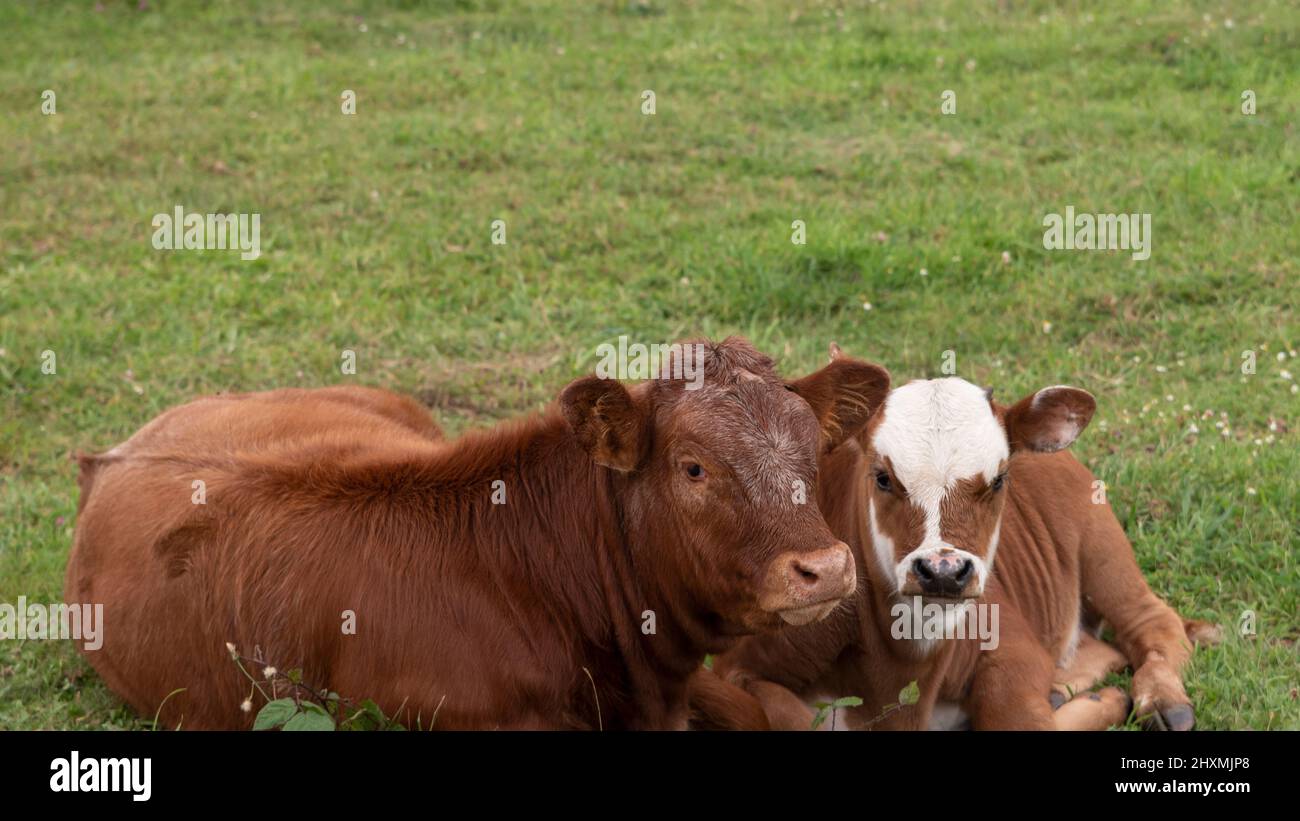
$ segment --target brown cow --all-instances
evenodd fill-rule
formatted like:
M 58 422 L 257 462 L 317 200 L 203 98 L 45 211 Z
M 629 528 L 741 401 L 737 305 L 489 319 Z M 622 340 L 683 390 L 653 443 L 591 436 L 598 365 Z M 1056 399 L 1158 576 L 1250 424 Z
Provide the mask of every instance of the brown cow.
M 808 703 L 851 695 L 863 698 L 863 706 L 840 711 L 848 726 L 905 729 L 970 725 L 976 728 L 1100 728 L 1125 719 L 1128 697 L 1116 688 L 1080 695 L 1053 713 L 1050 691 L 1086 689 L 1107 673 L 1135 660 L 1133 688 L 1140 714 L 1158 713 L 1170 728 L 1190 729 L 1194 717 L 1179 674 L 1190 650 L 1182 621 L 1145 583 L 1123 531 L 1087 469 L 1065 451 L 1091 419 L 1095 404 L 1089 393 L 1066 387 L 1045 388 L 1008 407 L 994 403 L 986 392 L 961 379 L 917 381 L 894 390 L 866 426 L 858 442 L 850 441 L 823 458 L 819 503 L 833 531 L 854 546 L 862 579 L 852 603 L 821 623 L 745 640 L 714 663 L 719 676 L 758 698 L 772 726 L 806 730 L 814 717 Z M 727 723 L 710 704 L 725 703 L 717 684 L 696 683 L 704 723 Z M 967 601 L 996 616 L 996 641 L 984 641 Z M 1088 634 L 1100 617 L 1112 623 L 1122 654 Z M 899 708 L 900 694 L 914 680 L 920 685 L 917 704 Z M 917 636 L 923 615 L 937 616 L 939 630 Z M 743 694 L 733 693 L 729 712 L 744 717 Z
M 686 682 L 707 653 L 721 652 L 745 635 L 822 617 L 853 589 L 857 577 L 850 552 L 829 530 L 814 501 L 817 455 L 860 429 L 872 400 L 887 393 L 888 374 L 864 363 L 838 362 L 790 387 L 775 375 L 771 361 L 740 339 L 704 346 L 703 387 L 693 391 L 682 379 L 658 379 L 628 388 L 613 380 L 582 378 L 563 390 L 558 407 L 542 415 L 447 441 L 415 402 L 370 389 L 287 390 L 203 398 L 163 413 L 123 444 L 102 455 L 82 458 L 80 517 L 64 586 L 66 599 L 104 604 L 104 647 L 86 655 L 113 690 L 141 712 L 189 728 L 248 728 L 253 718 L 239 709 L 250 690 L 226 652 L 227 642 L 284 670 L 300 667 L 304 681 L 352 699 L 371 699 L 409 724 L 445 728 L 673 728 L 686 723 Z M 805 485 L 808 504 L 795 504 L 791 485 Z M 342 631 L 348 613 L 355 616 L 355 636 Z

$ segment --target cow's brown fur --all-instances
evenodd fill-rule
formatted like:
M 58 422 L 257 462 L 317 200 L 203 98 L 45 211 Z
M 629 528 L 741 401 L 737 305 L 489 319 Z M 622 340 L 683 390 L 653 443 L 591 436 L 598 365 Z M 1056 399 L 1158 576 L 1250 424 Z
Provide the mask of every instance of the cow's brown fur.
M 566 388 L 557 410 L 448 441 L 418 404 L 385 392 L 352 387 L 206 397 L 163 413 L 124 444 L 102 455 L 82 457 L 80 515 L 64 586 L 67 601 L 104 604 L 104 645 L 86 655 L 112 689 L 143 713 L 190 728 L 247 728 L 253 718 L 239 709 L 251 690 L 227 654 L 226 643 L 351 699 L 371 698 L 406 723 L 449 728 L 534 727 L 671 728 L 686 724 L 686 684 L 706 653 L 724 651 L 743 635 L 778 626 L 785 613 L 818 610 L 851 590 L 854 576 L 849 551 L 831 535 L 815 504 L 816 454 L 859 430 L 871 402 L 888 390 L 883 369 L 840 363 L 801 381 L 806 402 L 777 377 L 770 361 L 740 339 L 708 346 L 704 389 L 688 392 L 680 380 L 656 380 L 630 389 L 591 376 Z M 809 504 L 790 507 L 762 497 L 741 472 L 773 460 L 808 484 Z M 688 478 L 678 461 L 701 461 L 708 478 Z M 341 631 L 345 610 L 356 614 L 356 635 Z M 506 504 L 491 503 L 496 479 L 505 482 Z M 193 504 L 194 481 L 203 481 L 206 504 Z M 648 610 L 655 614 L 655 633 L 642 632 Z

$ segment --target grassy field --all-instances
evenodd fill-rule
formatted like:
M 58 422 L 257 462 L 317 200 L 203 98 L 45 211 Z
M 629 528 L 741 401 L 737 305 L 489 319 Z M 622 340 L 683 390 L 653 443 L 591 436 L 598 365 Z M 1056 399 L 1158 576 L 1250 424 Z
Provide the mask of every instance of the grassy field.
M 743 333 L 795 375 L 821 365 L 830 339 L 905 378 L 940 375 L 945 350 L 955 353 L 957 374 L 1012 397 L 1064 382 L 1094 391 L 1101 408 L 1075 450 L 1105 482 L 1153 588 L 1186 615 L 1227 625 L 1225 644 L 1197 654 L 1186 681 L 1202 728 L 1300 728 L 1300 572 L 1295 549 L 1300 518 L 1299 373 L 1300 13 L 1291 2 L 966 3 L 844 2 L 342 3 L 333 11 L 301 3 L 5 3 L 0 14 L 0 466 L 0 601 L 58 601 L 77 502 L 71 451 L 109 448 L 167 407 L 204 392 L 358 382 L 417 394 L 453 432 L 539 408 L 594 363 L 595 346 L 625 333 L 645 342 Z M 0 642 L 0 728 L 147 727 L 119 703 L 67 642 Z M 151 247 L 151 216 L 180 204 L 190 211 L 260 213 L 262 258 L 245 262 L 234 252 L 161 252 Z M 1044 250 L 1042 219 L 1071 205 L 1079 211 L 1152 214 L 1152 255 Z M 1256 636 L 1237 635 L 1244 611 L 1256 613 Z M 339 372 L 343 350 L 357 352 L 356 376 Z M 356 114 L 341 113 L 342 91 L 356 91 Z M 490 242 L 495 219 L 506 221 L 507 244 Z M 940 113 L 943 91 L 956 92 L 957 113 Z M 792 244 L 792 221 L 805 221 L 807 244 Z M 57 114 L 41 113 L 44 90 L 55 91 Z M 1242 91 L 1255 92 L 1256 114 L 1242 114 Z M 656 113 L 642 114 L 642 91 L 655 92 Z M 55 352 L 57 373 L 42 373 L 43 351 Z M 1255 373 L 1242 374 L 1243 351 L 1255 353 Z

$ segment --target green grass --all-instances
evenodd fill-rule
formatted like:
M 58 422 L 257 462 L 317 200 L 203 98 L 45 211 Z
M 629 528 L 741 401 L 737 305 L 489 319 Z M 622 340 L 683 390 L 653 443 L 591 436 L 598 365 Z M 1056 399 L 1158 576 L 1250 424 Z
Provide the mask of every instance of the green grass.
M 1075 450 L 1104 480 L 1153 588 L 1187 616 L 1235 626 L 1247 608 L 1258 613 L 1258 633 L 1197 654 L 1186 679 L 1202 728 L 1300 728 L 1300 578 L 1295 547 L 1300 510 L 1295 379 L 1300 360 L 1274 358 L 1299 346 L 1297 194 L 1300 190 L 1300 12 L 1285 2 L 1230 3 L 1187 2 L 1031 3 L 901 2 L 789 3 L 561 2 L 349 3 L 149 3 L 6 3 L 0 6 L 0 408 L 0 601 L 59 599 L 77 496 L 69 452 L 113 446 L 163 409 L 203 392 L 358 382 L 419 394 L 453 432 L 538 408 L 592 363 L 596 345 L 624 333 L 645 341 L 744 333 L 794 375 L 820 365 L 830 340 L 907 378 L 939 374 L 944 350 L 956 352 L 958 374 L 1013 398 L 1047 384 L 1071 383 L 1094 391 L 1101 409 Z M 67 643 L 0 641 L 0 728 L 140 726 Z M 150 217 L 180 204 L 193 211 L 261 213 L 263 257 L 250 263 L 229 252 L 155 252 Z M 1043 250 L 1042 217 L 1072 204 L 1081 211 L 1152 213 L 1153 257 Z M 507 220 L 508 245 L 489 242 L 491 220 Z M 342 350 L 358 352 L 357 376 L 339 374 Z M 957 115 L 939 114 L 943 90 L 957 92 Z M 57 92 L 57 115 L 40 114 L 42 90 Z M 357 91 L 357 114 L 340 114 L 342 90 Z M 807 245 L 790 243 L 793 219 L 807 222 Z M 657 92 L 657 114 L 640 113 L 642 90 Z M 1240 373 L 1242 351 L 1258 352 L 1257 373 Z M 1242 90 L 1257 93 L 1256 115 L 1240 113 Z M 40 373 L 43 350 L 56 352 L 57 375 Z

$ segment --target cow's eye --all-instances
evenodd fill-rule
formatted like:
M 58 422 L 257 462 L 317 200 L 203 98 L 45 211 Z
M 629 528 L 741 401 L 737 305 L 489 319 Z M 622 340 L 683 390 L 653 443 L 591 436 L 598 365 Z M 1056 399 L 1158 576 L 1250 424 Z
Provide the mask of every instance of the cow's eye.
M 704 478 L 705 472 L 702 466 L 697 463 L 686 463 L 685 468 L 686 474 L 693 480 L 700 480 Z
M 1004 486 L 1006 481 L 1006 471 L 997 475 L 993 480 L 991 484 L 991 489 L 996 492 L 1001 490 Z
M 882 470 L 876 472 L 875 477 L 876 486 L 881 490 L 885 492 L 892 492 L 892 484 L 888 473 Z

